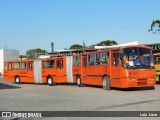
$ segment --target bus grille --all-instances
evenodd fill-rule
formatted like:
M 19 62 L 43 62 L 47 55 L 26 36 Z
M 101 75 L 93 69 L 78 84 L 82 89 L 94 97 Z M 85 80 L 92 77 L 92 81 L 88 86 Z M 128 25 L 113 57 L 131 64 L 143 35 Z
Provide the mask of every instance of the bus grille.
M 143 79 L 137 79 L 137 86 L 143 86 L 147 84 L 147 79 L 145 78 Z

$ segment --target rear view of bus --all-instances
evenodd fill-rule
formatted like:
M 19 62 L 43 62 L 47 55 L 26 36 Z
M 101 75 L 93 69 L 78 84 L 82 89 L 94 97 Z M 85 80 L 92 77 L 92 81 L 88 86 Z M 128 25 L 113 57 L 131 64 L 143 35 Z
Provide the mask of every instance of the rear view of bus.
M 151 87 L 155 85 L 156 81 L 156 74 L 153 57 L 152 51 L 150 47 L 142 46 L 138 46 L 140 47 L 122 47 L 121 51 L 120 52 L 121 69 L 121 74 L 122 88 L 137 87 Z

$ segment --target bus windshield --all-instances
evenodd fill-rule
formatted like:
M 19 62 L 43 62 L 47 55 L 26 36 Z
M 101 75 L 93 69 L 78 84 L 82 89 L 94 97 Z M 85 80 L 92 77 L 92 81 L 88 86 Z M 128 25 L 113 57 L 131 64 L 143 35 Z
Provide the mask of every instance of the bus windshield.
M 154 62 L 153 57 L 152 50 L 145 48 L 139 48 L 133 47 L 135 48 L 126 48 L 122 49 L 122 53 L 123 57 L 121 60 L 123 61 L 121 62 L 123 67 L 127 69 L 148 69 L 155 68 L 154 66 Z

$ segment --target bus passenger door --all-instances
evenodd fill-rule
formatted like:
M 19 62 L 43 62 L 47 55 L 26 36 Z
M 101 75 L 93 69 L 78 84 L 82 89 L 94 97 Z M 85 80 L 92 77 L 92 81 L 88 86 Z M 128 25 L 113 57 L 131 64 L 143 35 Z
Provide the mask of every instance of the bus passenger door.
M 27 64 L 28 76 L 27 74 L 28 80 L 28 82 L 30 82 L 34 83 L 34 75 L 33 64 L 33 60 L 32 62 L 28 62 Z
M 19 71 L 19 77 L 21 77 L 20 80 L 21 78 L 21 82 L 28 82 L 27 75 L 27 68 L 26 64 L 28 64 L 24 61 L 25 62 L 20 62 L 20 69 L 15 71 Z
M 14 82 L 15 80 L 14 76 L 14 72 L 12 71 L 13 69 L 12 63 L 8 62 L 10 63 L 7 63 L 7 67 L 5 71 L 4 72 L 4 79 L 9 81 Z
M 64 64 L 65 62 L 63 58 L 57 58 L 56 65 L 56 78 L 55 82 L 61 83 L 62 82 L 67 82 L 66 72 L 65 68 L 66 69 L 65 67 L 67 66 Z
M 83 55 L 82 57 L 82 61 L 81 74 L 81 79 L 83 84 L 83 80 L 84 82 L 87 78 L 87 69 L 86 71 L 87 65 L 87 55 Z
M 111 67 L 110 72 L 110 77 L 111 85 L 112 87 L 116 87 L 120 85 L 120 79 L 121 81 L 120 77 L 121 78 L 120 63 L 119 60 L 120 60 L 119 56 L 120 58 L 119 51 L 111 51 L 110 55 L 111 53 L 111 60 L 110 65 L 111 65 L 110 69 Z

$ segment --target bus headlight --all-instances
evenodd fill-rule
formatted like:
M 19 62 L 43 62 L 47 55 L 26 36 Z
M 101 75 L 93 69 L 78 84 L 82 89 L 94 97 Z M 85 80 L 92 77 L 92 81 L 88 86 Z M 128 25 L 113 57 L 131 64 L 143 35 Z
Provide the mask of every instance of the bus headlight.
M 156 80 L 153 78 L 149 78 L 149 80 Z

